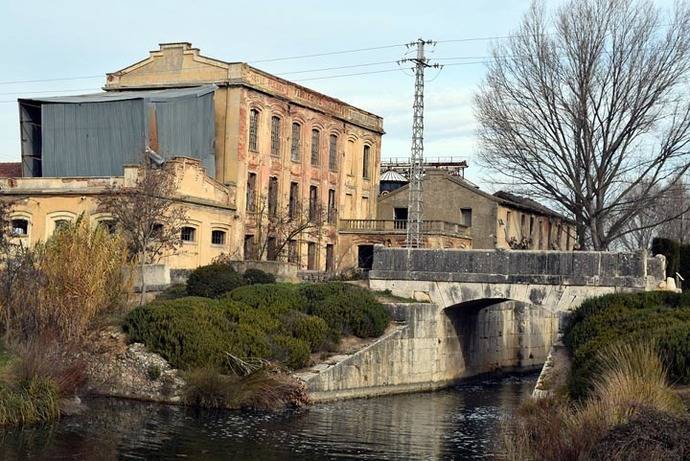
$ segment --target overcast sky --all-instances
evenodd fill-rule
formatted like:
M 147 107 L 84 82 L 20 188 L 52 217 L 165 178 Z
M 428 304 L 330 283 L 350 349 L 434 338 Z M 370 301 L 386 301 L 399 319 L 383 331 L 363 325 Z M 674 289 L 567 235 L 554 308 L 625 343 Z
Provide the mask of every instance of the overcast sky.
M 20 157 L 17 97 L 95 92 L 104 84 L 104 75 L 147 57 L 162 42 L 189 41 L 205 55 L 227 61 L 243 61 L 385 117 L 382 157 L 409 156 L 414 82 L 409 71 L 399 70 L 393 62 L 404 56 L 405 47 L 394 47 L 362 52 L 268 62 L 254 62 L 274 58 L 400 44 L 422 37 L 439 41 L 504 36 L 515 29 L 531 0 L 427 1 L 272 1 L 127 1 L 96 3 L 90 1 L 27 1 L 0 0 L 0 40 L 4 47 L 3 60 L 0 70 L 0 161 L 18 161 Z M 487 56 L 492 42 L 488 40 L 440 42 L 429 56 L 444 64 L 470 63 L 427 72 L 425 156 L 457 156 L 470 162 L 469 178 L 482 183 L 482 171 L 476 167 L 475 126 L 472 113 L 472 97 L 485 72 L 485 64 L 478 62 Z M 382 64 L 335 70 L 307 72 L 315 69 L 376 63 Z M 336 75 L 389 70 L 373 74 L 320 79 Z M 82 79 L 16 83 L 8 82 L 68 78 L 91 77 Z M 545 0 L 550 7 L 561 0 Z M 659 0 L 660 5 L 671 1 Z

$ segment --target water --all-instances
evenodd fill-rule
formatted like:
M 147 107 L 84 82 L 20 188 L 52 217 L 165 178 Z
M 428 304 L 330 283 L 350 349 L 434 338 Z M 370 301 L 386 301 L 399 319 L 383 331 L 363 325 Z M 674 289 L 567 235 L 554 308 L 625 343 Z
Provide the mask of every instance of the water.
M 362 399 L 315 405 L 308 409 L 278 413 L 260 413 L 194 410 L 186 408 L 113 399 L 95 399 L 87 401 L 90 410 L 81 416 L 64 418 L 53 425 L 0 432 L 0 460 L 108 460 L 112 459 L 257 460 L 319 460 L 342 459 L 372 460 L 395 459 L 491 459 L 496 455 L 501 422 L 532 390 L 536 375 L 498 379 L 482 379 L 437 392 Z

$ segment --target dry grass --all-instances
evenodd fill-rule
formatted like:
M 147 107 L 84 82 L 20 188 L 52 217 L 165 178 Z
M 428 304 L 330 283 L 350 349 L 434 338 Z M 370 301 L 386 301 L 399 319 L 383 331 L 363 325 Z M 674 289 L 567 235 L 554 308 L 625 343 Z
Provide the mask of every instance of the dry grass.
M 547 460 L 573 460 L 586 459 L 590 450 L 614 427 L 627 423 L 644 411 L 651 410 L 670 415 L 682 415 L 685 411 L 682 402 L 667 382 L 666 370 L 653 344 L 617 344 L 600 353 L 599 377 L 594 382 L 593 391 L 586 401 L 576 404 L 565 398 L 550 398 L 527 402 L 519 411 L 515 419 L 505 430 L 505 447 L 507 459 L 516 460 L 532 459 Z

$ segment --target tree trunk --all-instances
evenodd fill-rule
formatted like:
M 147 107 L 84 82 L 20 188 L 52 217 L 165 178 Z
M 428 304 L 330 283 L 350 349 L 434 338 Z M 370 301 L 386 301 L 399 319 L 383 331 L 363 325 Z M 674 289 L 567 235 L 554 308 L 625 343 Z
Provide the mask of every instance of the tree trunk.
M 145 257 L 145 252 L 142 256 L 140 267 L 140 274 L 141 288 L 140 305 L 143 305 L 145 303 L 146 287 L 144 272 L 146 258 Z

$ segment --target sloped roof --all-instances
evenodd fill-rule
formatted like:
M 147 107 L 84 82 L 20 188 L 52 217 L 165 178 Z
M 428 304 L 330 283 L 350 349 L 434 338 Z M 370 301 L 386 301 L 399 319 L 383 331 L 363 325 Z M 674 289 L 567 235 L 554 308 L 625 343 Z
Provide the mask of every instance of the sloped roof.
M 22 176 L 21 162 L 0 162 L 0 177 L 7 178 L 18 177 Z
M 571 221 L 570 219 L 543 205 L 527 197 L 521 196 L 504 191 L 499 191 L 494 194 L 495 197 L 519 205 L 525 208 L 540 214 L 556 217 L 567 221 Z
M 197 87 L 164 89 L 154 90 L 103 92 L 79 95 L 38 98 L 26 98 L 25 100 L 48 103 L 93 103 L 141 99 L 147 99 L 153 101 L 162 101 L 189 96 L 195 96 L 199 97 L 214 91 L 217 87 L 214 85 L 202 85 Z

